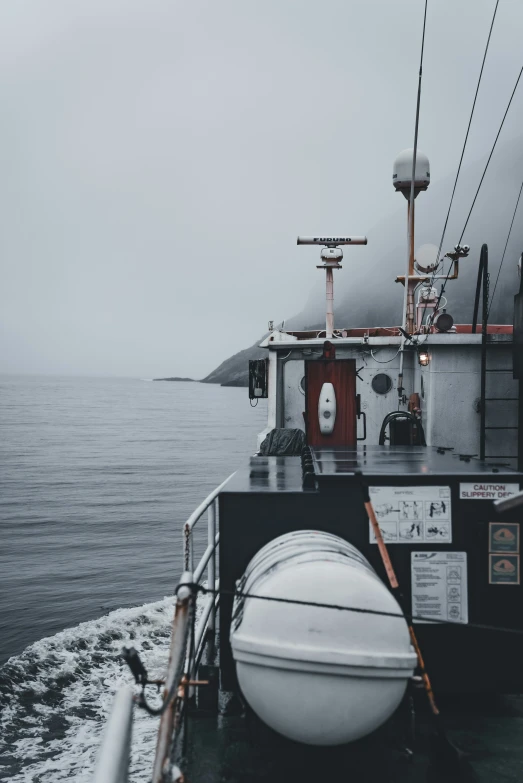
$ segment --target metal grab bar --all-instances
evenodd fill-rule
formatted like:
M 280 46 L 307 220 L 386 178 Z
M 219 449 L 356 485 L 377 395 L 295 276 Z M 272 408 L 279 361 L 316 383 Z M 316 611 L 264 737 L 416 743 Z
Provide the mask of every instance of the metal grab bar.
M 510 511 L 523 505 L 523 491 L 519 491 L 519 492 L 507 498 L 499 500 L 493 502 L 493 505 L 498 514 L 502 514 L 508 511 Z
M 116 693 L 108 722 L 106 726 L 93 778 L 93 783 L 127 783 L 129 767 L 133 714 L 134 698 L 132 689 L 128 686 L 123 686 Z

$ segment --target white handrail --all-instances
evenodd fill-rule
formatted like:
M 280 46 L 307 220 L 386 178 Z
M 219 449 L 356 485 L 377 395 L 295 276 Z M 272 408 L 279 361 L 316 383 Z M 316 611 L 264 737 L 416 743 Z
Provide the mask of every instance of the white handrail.
M 209 494 L 206 498 L 189 517 L 185 524 L 185 528 L 192 529 L 205 510 L 207 509 L 210 504 L 217 496 L 224 487 L 236 473 L 236 470 L 224 481 Z
M 228 478 L 212 491 L 202 503 L 198 506 L 185 523 L 184 528 L 184 566 L 185 570 L 195 571 L 193 560 L 193 551 L 191 534 L 194 527 L 203 514 L 218 496 L 221 491 L 234 475 L 237 472 L 233 472 Z
M 132 689 L 128 686 L 123 686 L 116 693 L 108 722 L 106 726 L 94 774 L 93 783 L 126 783 L 128 778 L 134 699 Z

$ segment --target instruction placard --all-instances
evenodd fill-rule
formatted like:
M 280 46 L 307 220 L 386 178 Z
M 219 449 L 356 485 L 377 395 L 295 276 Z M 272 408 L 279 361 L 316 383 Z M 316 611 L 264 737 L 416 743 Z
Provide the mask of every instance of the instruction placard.
M 512 555 L 510 554 L 489 554 L 489 584 L 497 584 L 520 585 L 520 558 L 519 554 Z
M 479 483 L 460 483 L 460 499 L 471 500 L 500 500 L 514 495 L 519 492 L 519 484 L 515 483 L 500 483 L 496 482 L 488 483 Z
M 492 553 L 511 553 L 515 554 L 519 553 L 520 539 L 520 527 L 519 523 L 509 523 L 489 522 L 489 551 Z
M 422 620 L 415 619 L 414 622 L 429 622 L 433 620 L 440 620 L 464 624 L 468 623 L 467 560 L 467 554 L 463 552 L 411 552 L 411 567 L 412 613 L 414 617 L 422 617 Z
M 452 542 L 451 505 L 450 487 L 446 486 L 382 486 L 369 488 L 370 496 L 384 541 L 388 544 L 413 544 L 418 543 L 447 544 Z M 377 543 L 372 528 L 369 522 L 369 543 Z

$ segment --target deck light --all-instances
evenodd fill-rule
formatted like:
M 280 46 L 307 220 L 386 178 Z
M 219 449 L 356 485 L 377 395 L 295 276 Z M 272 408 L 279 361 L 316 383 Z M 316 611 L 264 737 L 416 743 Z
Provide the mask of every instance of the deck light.
M 422 366 L 426 366 L 428 365 L 430 361 L 430 357 L 427 351 L 425 350 L 420 350 L 418 354 L 418 360 L 420 365 Z

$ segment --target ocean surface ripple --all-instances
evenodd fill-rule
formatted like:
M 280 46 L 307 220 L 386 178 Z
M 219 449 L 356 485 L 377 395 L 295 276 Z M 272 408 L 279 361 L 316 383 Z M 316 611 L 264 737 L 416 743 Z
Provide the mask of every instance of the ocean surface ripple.
M 255 451 L 256 433 L 265 427 L 266 407 L 249 408 L 246 390 L 193 383 L 146 383 L 140 380 L 2 376 L 0 382 L 2 405 L 1 427 L 0 518 L 2 545 L 0 553 L 0 686 L 0 776 L 16 783 L 35 781 L 90 780 L 103 730 L 115 690 L 131 678 L 118 655 L 123 645 L 134 645 L 140 652 L 151 675 L 161 677 L 166 663 L 173 604 L 172 590 L 182 569 L 181 527 L 192 510 L 219 483 Z M 131 781 L 149 778 L 158 721 L 139 710 L 134 723 Z M 203 519 L 195 554 L 205 549 L 206 531 Z

